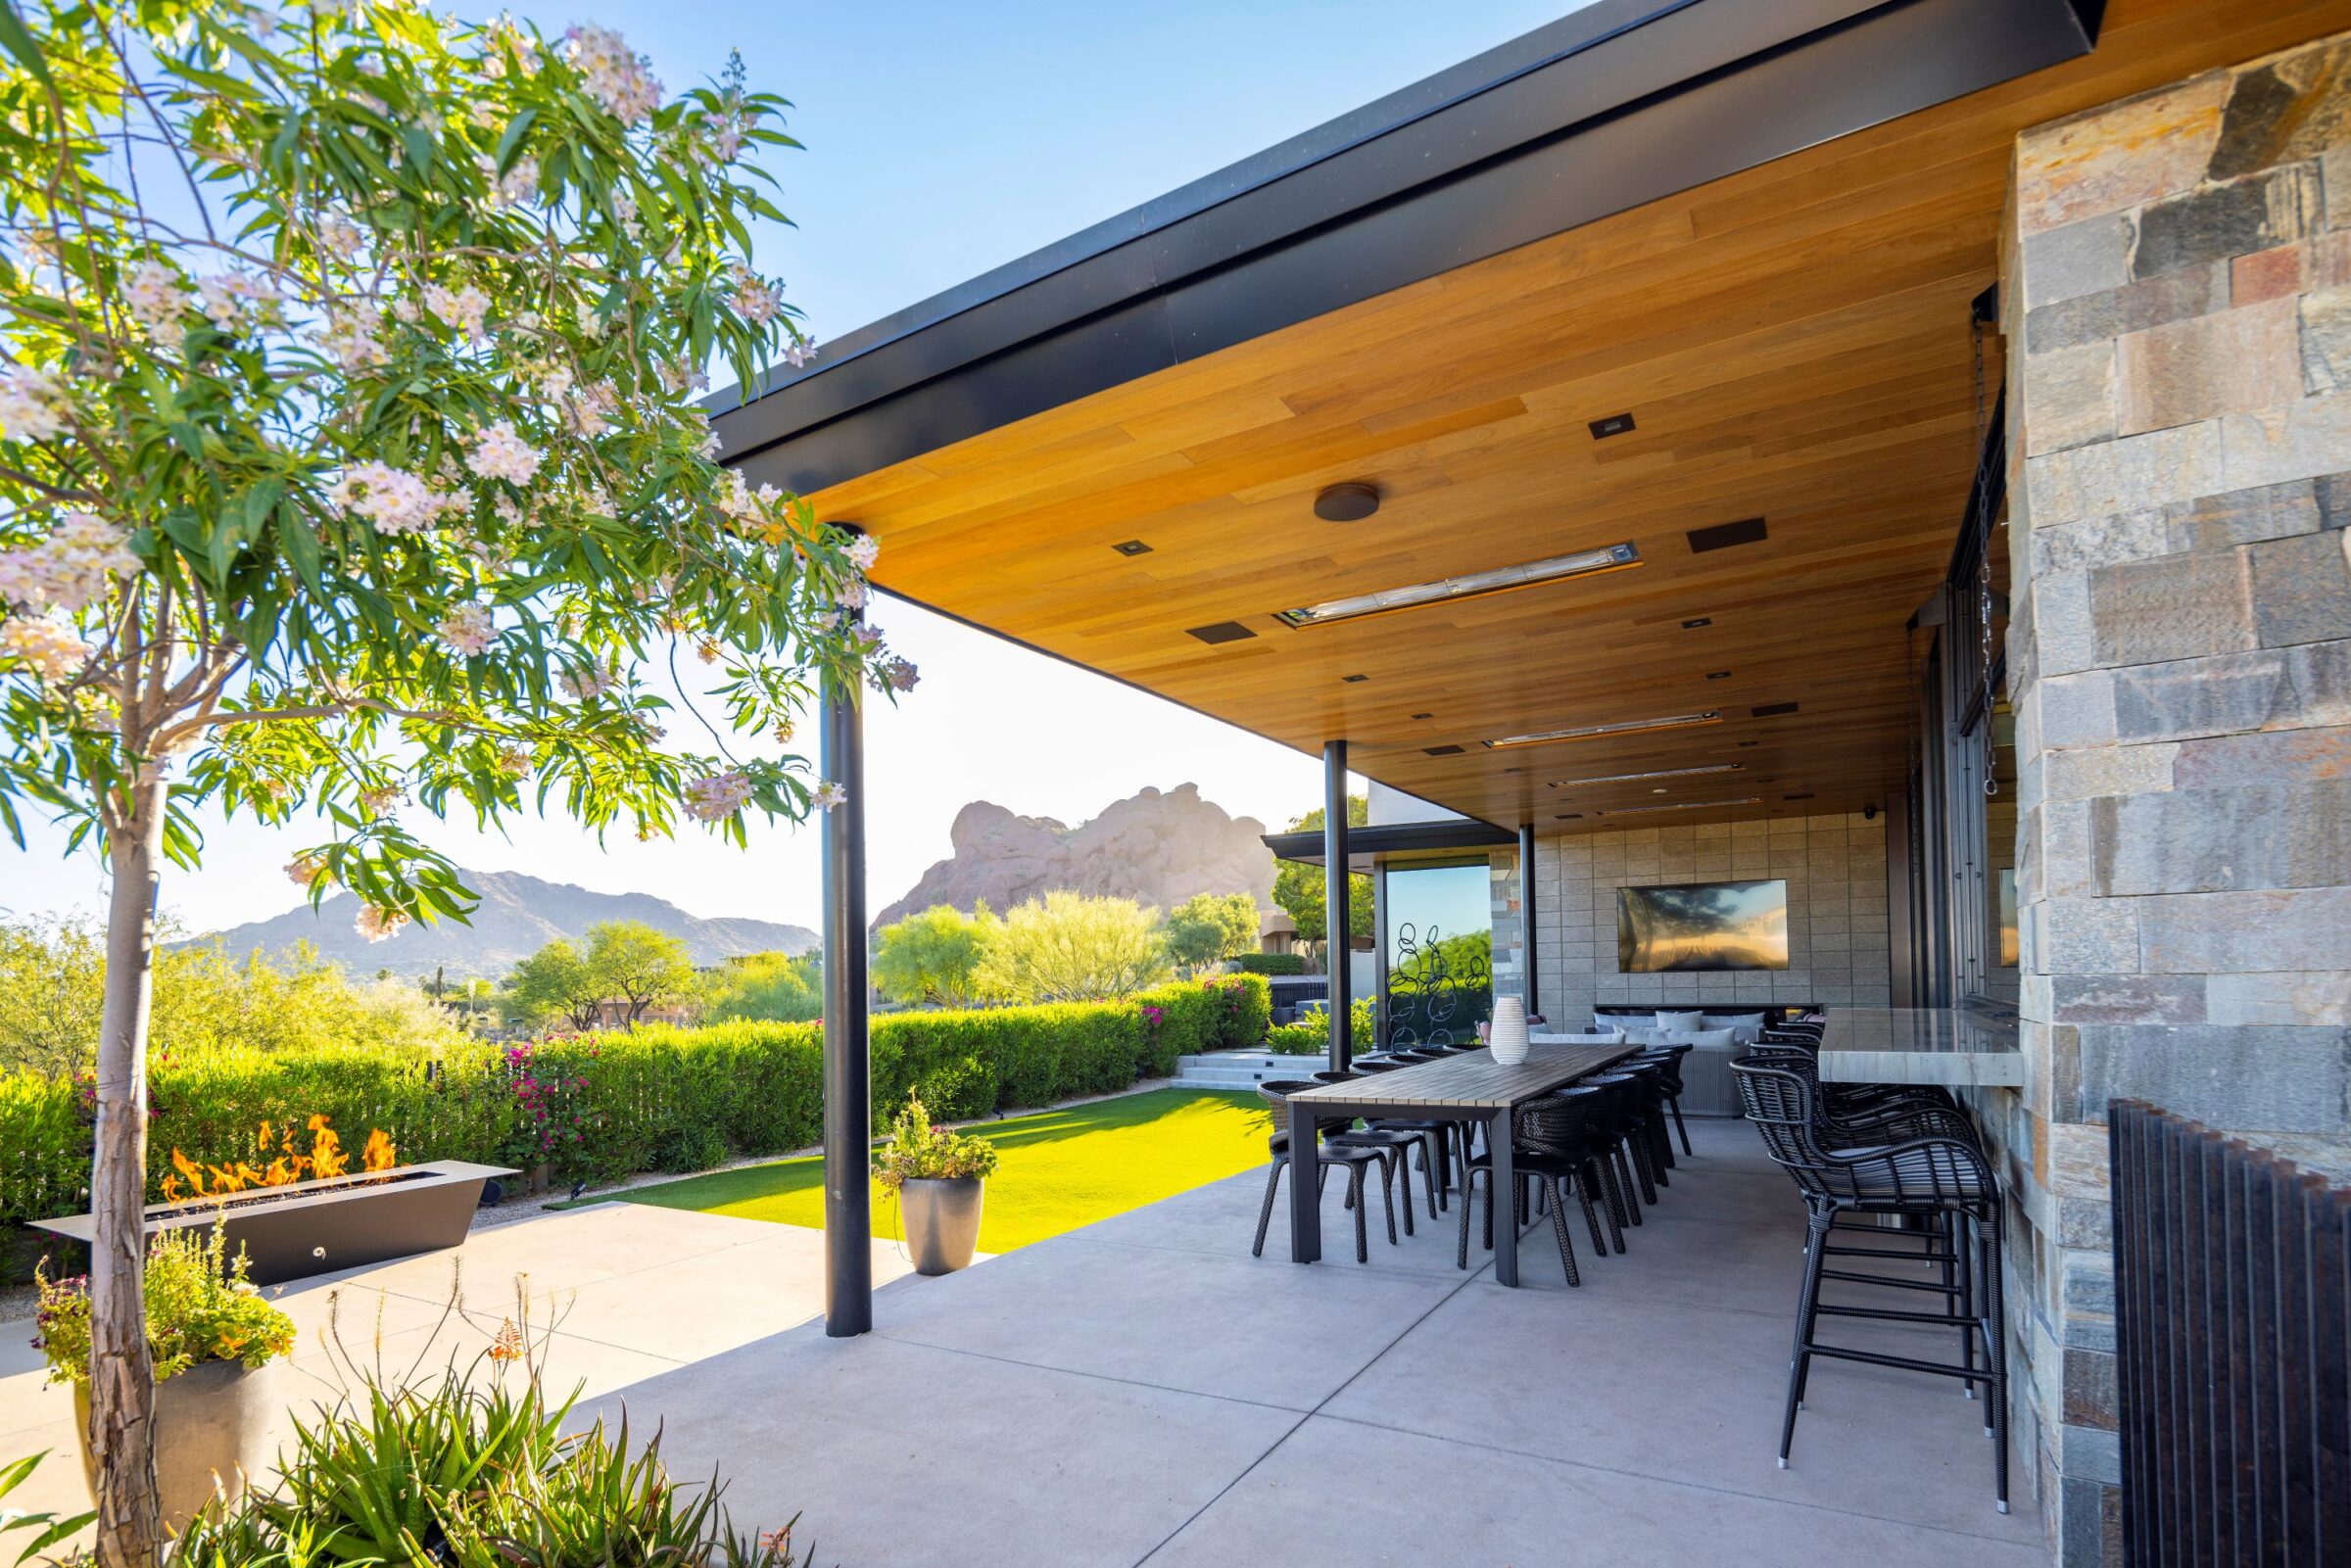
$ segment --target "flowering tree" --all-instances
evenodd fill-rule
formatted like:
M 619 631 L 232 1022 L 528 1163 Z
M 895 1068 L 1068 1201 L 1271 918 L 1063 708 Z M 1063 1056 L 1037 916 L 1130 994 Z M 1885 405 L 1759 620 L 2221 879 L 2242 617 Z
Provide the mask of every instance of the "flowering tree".
M 552 41 L 527 24 L 465 25 L 402 0 L 324 1 L 287 16 L 247 0 L 0 0 L 0 827 L 41 810 L 103 849 L 114 872 L 97 1107 L 91 1443 L 102 1463 L 99 1552 L 110 1565 L 151 1560 L 158 1540 L 139 1271 L 152 914 L 161 863 L 198 864 L 200 804 L 273 825 L 314 819 L 319 836 L 288 869 L 315 899 L 347 885 L 371 936 L 469 907 L 454 868 L 402 830 L 404 803 L 494 821 L 529 805 L 650 836 L 689 817 L 743 841 L 745 809 L 795 818 L 838 797 L 793 754 L 735 755 L 717 724 L 701 747 L 664 745 L 665 707 L 639 672 L 683 642 L 710 664 L 713 700 L 738 736 L 790 741 L 792 719 L 823 682 L 906 689 L 915 674 L 858 621 L 872 543 L 819 523 L 805 503 L 724 471 L 695 393 L 715 361 L 748 385 L 772 358 L 806 356 L 795 315 L 747 261 L 749 221 L 780 218 L 751 155 L 783 146 L 782 99 L 746 90 L 741 68 L 672 99 L 615 34 L 585 25 Z

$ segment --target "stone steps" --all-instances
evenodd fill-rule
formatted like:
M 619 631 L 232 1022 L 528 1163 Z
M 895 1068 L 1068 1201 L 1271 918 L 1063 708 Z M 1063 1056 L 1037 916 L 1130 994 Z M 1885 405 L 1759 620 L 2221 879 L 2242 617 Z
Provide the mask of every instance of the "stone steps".
M 1265 1080 L 1307 1077 L 1322 1064 L 1322 1057 L 1282 1055 L 1261 1050 L 1220 1052 L 1180 1057 L 1172 1086 L 1208 1089 L 1248 1089 Z

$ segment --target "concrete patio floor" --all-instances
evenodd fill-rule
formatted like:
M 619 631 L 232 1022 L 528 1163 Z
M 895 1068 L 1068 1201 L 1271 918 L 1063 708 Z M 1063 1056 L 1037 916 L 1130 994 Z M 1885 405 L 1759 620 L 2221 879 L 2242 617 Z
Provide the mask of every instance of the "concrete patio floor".
M 639 1433 L 662 1423 L 666 1459 L 681 1478 L 723 1472 L 737 1521 L 770 1528 L 796 1513 L 821 1565 L 1229 1566 L 1280 1555 L 1367 1564 L 1794 1563 L 1997 1568 L 2050 1561 L 2023 1464 L 2013 1467 L 2014 1514 L 1995 1512 L 1982 1403 L 1961 1400 L 1954 1382 L 1832 1361 L 1816 1363 L 1789 1471 L 1772 1462 L 1800 1258 L 1801 1207 L 1743 1122 L 1692 1122 L 1697 1149 L 1620 1258 L 1594 1259 L 1577 1217 L 1582 1289 L 1566 1290 L 1548 1224 L 1524 1242 L 1525 1287 L 1498 1287 L 1473 1244 L 1470 1272 L 1455 1269 L 1456 1212 L 1390 1249 L 1375 1214 L 1371 1264 L 1357 1265 L 1336 1181 L 1326 1200 L 1326 1263 L 1291 1265 L 1278 1212 L 1264 1260 L 1249 1257 L 1263 1174 L 1222 1181 L 935 1280 L 911 1276 L 892 1242 L 876 1243 L 876 1333 L 850 1342 L 823 1338 L 818 1232 L 615 1203 L 478 1232 L 462 1251 L 468 1305 L 495 1322 L 518 1273 L 564 1313 L 548 1352 L 553 1382 L 585 1381 L 584 1413 L 627 1414 Z M 342 1282 L 342 1338 L 365 1354 L 381 1304 L 383 1361 L 395 1369 L 481 1339 L 474 1329 L 435 1330 L 451 1273 L 446 1254 L 360 1271 Z M 0 1325 L 0 1460 L 46 1446 L 60 1450 L 28 1506 L 77 1505 L 69 1401 L 40 1383 L 21 1323 Z M 304 1403 L 325 1393 L 328 1280 L 284 1296 L 304 1330 Z M 1948 1355 L 1947 1332 L 1853 1325 L 1839 1336 Z

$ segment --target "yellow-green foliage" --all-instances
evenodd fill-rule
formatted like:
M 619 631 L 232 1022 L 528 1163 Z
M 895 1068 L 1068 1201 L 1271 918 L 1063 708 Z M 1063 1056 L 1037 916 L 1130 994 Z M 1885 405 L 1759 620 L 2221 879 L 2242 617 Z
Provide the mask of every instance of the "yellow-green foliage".
M 257 953 L 236 958 L 215 943 L 160 947 L 155 955 L 150 1051 L 159 1057 L 190 1057 L 237 1047 L 268 1052 L 322 1046 L 392 1050 L 428 1048 L 459 1033 L 450 1017 L 409 982 L 352 980 L 340 968 L 300 952 L 281 962 Z M 0 1072 L 16 1067 L 45 1073 L 69 1073 L 92 1065 L 103 1000 L 104 939 L 94 927 L 76 923 L 0 923 Z
M 237 1361 L 251 1368 L 291 1353 L 297 1337 L 293 1321 L 247 1281 L 247 1260 L 242 1253 L 227 1257 L 223 1230 L 216 1224 L 208 1234 L 187 1230 L 162 1232 L 153 1238 L 143 1275 L 145 1314 L 156 1378 L 168 1378 L 206 1361 Z M 81 1385 L 88 1381 L 90 1331 L 88 1281 L 80 1276 L 40 1280 L 35 1344 L 47 1359 L 49 1382 Z
M 513 1048 L 458 1037 L 437 1052 L 347 1049 L 230 1050 L 156 1063 L 151 1074 L 150 1193 L 159 1199 L 172 1147 L 207 1164 L 251 1156 L 256 1125 L 326 1114 L 351 1149 L 378 1126 L 394 1138 L 404 1162 L 454 1159 L 520 1165 L 546 1161 L 565 1179 L 607 1179 L 641 1170 L 697 1170 L 736 1155 L 772 1155 L 814 1144 L 822 1130 L 822 1024 L 743 1021 L 696 1027 L 649 1026 Z M 1233 975 L 1163 986 L 1123 1001 L 879 1016 L 871 1025 L 872 1101 L 878 1126 L 913 1091 L 944 1121 L 1123 1090 L 1139 1078 L 1172 1074 L 1178 1055 L 1262 1042 L 1271 1004 L 1262 976 Z M 0 1075 L 0 1227 L 85 1209 L 91 1138 L 81 1083 L 22 1072 Z M 516 1091 L 525 1080 L 556 1086 L 552 1145 Z

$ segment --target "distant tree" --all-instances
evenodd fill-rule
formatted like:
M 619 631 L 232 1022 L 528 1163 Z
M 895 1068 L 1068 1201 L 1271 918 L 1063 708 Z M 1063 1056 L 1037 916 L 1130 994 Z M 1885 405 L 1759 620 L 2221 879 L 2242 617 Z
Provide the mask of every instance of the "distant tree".
M 607 997 L 626 1001 L 628 1022 L 633 1026 L 650 1006 L 683 1000 L 696 994 L 699 981 L 685 942 L 643 922 L 619 921 L 596 924 L 588 928 L 587 967 Z
M 1260 931 L 1259 912 L 1255 900 L 1247 893 L 1213 894 L 1195 894 L 1168 915 L 1165 938 L 1169 955 L 1178 964 L 1194 971 L 1257 948 Z
M 1291 917 L 1302 942 L 1321 944 L 1327 937 L 1325 872 L 1322 866 L 1281 860 L 1277 865 L 1273 899 Z M 1372 935 L 1371 884 L 1369 876 L 1355 873 L 1350 879 L 1350 935 L 1360 937 Z M 1317 832 L 1324 828 L 1325 812 L 1318 808 L 1290 823 L 1289 832 Z M 1349 796 L 1349 826 L 1365 826 L 1367 821 L 1367 799 L 1364 796 Z
M 886 996 L 898 1002 L 957 1006 L 968 1005 L 980 995 L 975 977 L 990 936 L 1000 924 L 983 900 L 969 916 L 950 905 L 936 905 L 885 927 L 876 935 L 871 964 L 872 982 Z
M 517 964 L 504 981 L 506 1011 L 521 1021 L 537 1023 L 560 1018 L 579 1030 L 593 1026 L 605 992 L 600 982 L 578 948 L 566 938 L 558 938 Z
M 794 957 L 778 950 L 735 957 L 704 976 L 704 1017 L 713 1021 L 807 1022 L 821 1018 L 823 1010 L 820 959 L 814 952 Z
M 1100 999 L 1125 995 L 1169 978 L 1174 969 L 1158 927 L 1158 912 L 1126 899 L 1088 897 L 1058 889 L 1015 907 L 987 936 L 975 979 L 982 994 L 1027 1003 Z

